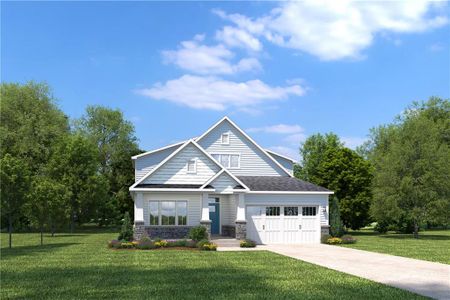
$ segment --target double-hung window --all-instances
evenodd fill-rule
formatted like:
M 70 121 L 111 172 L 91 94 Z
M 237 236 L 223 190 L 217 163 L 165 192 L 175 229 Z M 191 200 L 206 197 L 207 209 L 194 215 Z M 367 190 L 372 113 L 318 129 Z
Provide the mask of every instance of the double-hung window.
M 172 225 L 187 225 L 187 201 L 149 201 L 149 225 L 165 225 L 163 226 Z
M 190 159 L 187 163 L 187 173 L 190 174 L 195 174 L 197 171 L 197 160 L 195 159 Z
M 226 168 L 237 169 L 235 168 L 240 168 L 240 155 L 238 154 L 212 154 L 212 157 Z

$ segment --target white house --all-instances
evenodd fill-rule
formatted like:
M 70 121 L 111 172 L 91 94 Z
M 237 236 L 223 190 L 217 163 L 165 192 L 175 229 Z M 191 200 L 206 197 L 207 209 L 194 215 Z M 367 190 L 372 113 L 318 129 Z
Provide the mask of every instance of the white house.
M 150 237 L 171 238 L 184 238 L 193 226 L 204 225 L 212 235 L 230 236 L 239 239 L 247 238 L 264 244 L 287 243 L 319 243 L 321 234 L 328 233 L 328 197 L 332 192 L 322 187 L 294 178 L 293 173 L 294 160 L 264 149 L 226 116 L 199 137 L 151 151 L 132 157 L 135 169 L 135 183 L 129 188 L 134 200 L 135 238 L 139 238 L 145 230 Z

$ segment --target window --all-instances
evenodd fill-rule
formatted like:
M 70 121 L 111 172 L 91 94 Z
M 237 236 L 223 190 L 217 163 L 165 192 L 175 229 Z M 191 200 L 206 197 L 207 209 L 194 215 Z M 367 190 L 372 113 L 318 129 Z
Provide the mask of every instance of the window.
M 212 154 L 212 157 L 226 168 L 240 168 L 240 155 L 238 154 Z
M 221 137 L 221 143 L 225 145 L 229 145 L 229 133 L 223 133 Z
M 187 173 L 190 174 L 195 174 L 196 172 L 196 167 L 197 161 L 196 159 L 192 159 L 188 161 L 187 166 Z
M 280 216 L 280 207 L 266 207 L 266 216 Z
M 284 215 L 287 216 L 298 216 L 298 207 L 284 207 Z
M 302 215 L 305 216 L 315 216 L 316 214 L 316 207 L 302 207 Z
M 158 225 L 187 225 L 187 201 L 149 201 L 149 224 L 157 226 Z

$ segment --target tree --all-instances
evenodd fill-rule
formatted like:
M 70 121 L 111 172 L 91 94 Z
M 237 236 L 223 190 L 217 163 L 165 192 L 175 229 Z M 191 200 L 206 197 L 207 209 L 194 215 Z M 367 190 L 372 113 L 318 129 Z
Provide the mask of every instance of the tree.
M 73 134 L 58 144 L 49 164 L 48 169 L 49 175 L 54 179 L 59 181 L 67 188 L 70 193 L 70 202 L 69 200 L 71 232 L 74 232 L 75 222 L 81 223 L 97 217 L 98 206 L 106 199 L 104 197 L 108 189 L 106 181 L 97 173 L 98 167 L 98 155 L 96 147 L 88 140 L 84 137 L 78 134 Z
M 0 180 L 1 210 L 2 216 L 6 217 L 8 221 L 9 245 L 10 249 L 12 246 L 12 238 L 13 224 L 17 217 L 21 215 L 21 210 L 26 201 L 30 183 L 30 173 L 28 169 L 28 165 L 22 160 L 14 157 L 9 154 L 5 154 L 0 161 Z
M 330 202 L 330 232 L 331 236 L 336 237 L 341 237 L 344 233 L 343 223 L 342 222 L 340 216 L 339 202 L 336 196 L 333 196 Z
M 130 217 L 128 212 L 125 212 L 122 226 L 121 231 L 119 235 L 118 240 L 122 240 L 131 241 L 133 238 L 133 228 Z
M 303 180 L 313 182 L 315 183 L 319 177 L 318 173 L 318 168 L 322 161 L 326 151 L 331 148 L 332 149 L 337 149 L 343 147 L 343 143 L 340 141 L 338 136 L 333 133 L 328 133 L 324 135 L 319 133 L 311 136 L 300 146 L 301 164 L 295 166 L 295 176 Z
M 427 103 L 415 103 L 396 119 L 395 123 L 372 130 L 370 157 L 375 167 L 374 188 L 374 199 L 371 211 L 375 219 L 379 222 L 397 222 L 401 220 L 412 220 L 414 237 L 418 238 L 419 226 L 425 222 L 442 222 L 449 223 L 450 213 L 450 162 L 450 101 L 432 97 Z
M 370 222 L 370 215 L 369 213 L 372 195 L 371 189 L 373 168 L 370 163 L 365 160 L 354 151 L 347 148 L 343 147 L 338 149 L 330 148 L 326 151 L 319 166 L 317 168 L 317 177 L 315 183 L 319 185 L 324 186 L 333 191 L 339 200 L 339 206 L 342 219 L 345 226 L 355 230 L 365 226 Z
M 139 152 L 134 133 L 134 128 L 132 124 L 125 120 L 121 111 L 107 108 L 100 106 L 89 106 L 86 110 L 86 114 L 76 122 L 76 130 L 97 146 L 100 166 L 98 172 L 108 180 L 109 188 L 109 194 L 108 203 L 105 203 L 103 213 L 100 220 L 100 224 L 105 223 L 105 220 L 113 218 L 119 219 L 122 214 L 126 211 L 132 211 L 133 202 L 129 193 L 128 188 L 134 181 L 133 175 L 134 171 L 130 158 Z
M 302 165 L 295 168 L 294 175 L 301 179 L 306 180 L 334 191 L 339 200 L 340 211 L 344 225 L 353 229 L 358 229 L 369 223 L 370 219 L 369 211 L 371 199 L 371 191 L 372 169 L 371 165 L 362 157 L 352 150 L 344 147 L 342 143 L 335 134 L 330 133 L 325 135 L 317 134 L 310 137 L 304 142 L 300 149 L 300 153 L 302 156 Z
M 55 100 L 51 94 L 50 89 L 45 83 L 38 83 L 30 82 L 24 85 L 12 83 L 0 85 L 1 91 L 1 96 L 0 100 L 1 108 L 0 137 L 0 157 L 2 157 L 7 153 L 24 160 L 29 166 L 30 172 L 35 173 L 42 166 L 46 164 L 51 155 L 52 147 L 58 140 L 67 134 L 69 130 L 68 119 L 61 110 L 57 108 Z

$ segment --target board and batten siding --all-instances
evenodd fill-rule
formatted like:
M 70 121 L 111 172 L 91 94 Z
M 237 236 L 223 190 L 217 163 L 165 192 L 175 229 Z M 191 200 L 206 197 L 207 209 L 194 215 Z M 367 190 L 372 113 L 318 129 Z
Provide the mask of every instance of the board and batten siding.
M 240 154 L 240 168 L 230 168 L 229 171 L 235 175 L 240 176 L 288 176 L 284 171 L 233 126 L 228 121 L 224 121 L 215 128 L 200 140 L 197 142 L 209 153 Z M 225 145 L 221 144 L 221 137 L 222 133 L 229 133 L 229 145 Z
M 201 214 L 201 194 L 166 193 L 144 193 L 143 196 L 144 201 L 143 206 L 144 223 L 147 227 L 150 221 L 149 216 L 149 201 L 187 201 L 188 210 L 187 223 L 188 226 L 196 226 L 200 224 Z
M 135 182 L 139 180 L 149 172 L 172 153 L 181 145 L 176 146 L 153 153 L 138 158 L 134 161 L 135 171 Z
M 222 195 L 220 198 L 221 220 L 221 225 L 235 225 L 236 215 L 237 210 L 236 205 L 235 196 L 233 195 Z
M 328 210 L 328 195 L 297 195 L 263 194 L 245 194 L 245 205 L 271 205 L 290 206 L 288 205 L 297 206 L 318 206 L 318 213 L 320 216 L 320 221 L 321 225 L 328 225 L 328 214 L 326 213 Z M 325 207 L 326 212 L 322 211 Z
M 165 184 L 202 184 L 204 183 L 219 171 L 220 167 L 197 148 L 193 144 L 188 145 L 173 157 L 147 178 L 142 183 Z M 187 162 L 192 159 L 197 159 L 196 168 L 196 173 L 193 174 L 187 173 Z
M 222 173 L 219 177 L 212 181 L 209 185 L 213 186 L 216 190 L 217 193 L 225 193 L 227 192 L 232 193 L 233 188 L 238 184 L 232 177 L 225 173 Z

